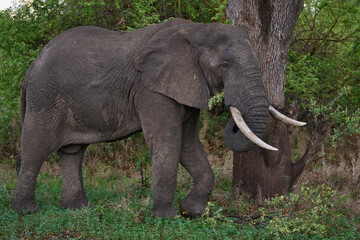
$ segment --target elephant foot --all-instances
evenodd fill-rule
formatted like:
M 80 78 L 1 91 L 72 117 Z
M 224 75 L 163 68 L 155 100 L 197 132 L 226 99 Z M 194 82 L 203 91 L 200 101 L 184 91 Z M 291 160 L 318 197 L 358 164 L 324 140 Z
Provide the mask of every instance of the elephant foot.
M 72 209 L 77 209 L 90 206 L 89 205 L 89 201 L 87 197 L 85 196 L 77 198 L 66 200 L 62 200 L 60 204 L 62 206 L 60 207 Z
M 205 211 L 207 204 L 208 197 L 206 196 L 198 196 L 191 194 L 188 195 L 188 196 L 183 199 L 180 203 L 181 213 L 182 215 L 194 217 L 202 215 Z
M 159 217 L 169 219 L 173 218 L 178 215 L 175 209 L 171 203 L 170 205 L 166 206 L 154 206 L 151 213 L 155 217 Z
M 12 205 L 12 209 L 16 212 L 20 213 L 21 212 L 31 213 L 40 211 L 40 208 L 35 201 L 35 200 L 31 199 L 33 200 L 17 201 L 15 199 Z

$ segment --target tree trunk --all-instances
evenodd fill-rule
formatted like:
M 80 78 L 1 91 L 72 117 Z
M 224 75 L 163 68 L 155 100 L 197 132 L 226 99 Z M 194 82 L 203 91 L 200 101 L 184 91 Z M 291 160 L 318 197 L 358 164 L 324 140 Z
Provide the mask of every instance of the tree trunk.
M 229 0 L 227 10 L 228 15 L 233 25 L 242 26 L 246 28 L 254 46 L 257 50 L 260 61 L 263 81 L 266 88 L 270 102 L 276 108 L 284 112 L 285 98 L 284 90 L 286 66 L 291 36 L 298 18 L 302 10 L 304 2 L 303 0 Z M 242 154 L 234 153 L 233 162 L 233 185 L 235 194 L 249 194 L 254 197 L 257 196 L 259 199 L 289 192 L 291 188 L 305 167 L 306 159 L 303 159 L 294 165 L 292 162 L 289 127 L 273 119 L 271 119 L 263 138 L 269 144 L 278 148 L 279 152 L 273 152 L 264 150 L 257 147 L 250 151 Z

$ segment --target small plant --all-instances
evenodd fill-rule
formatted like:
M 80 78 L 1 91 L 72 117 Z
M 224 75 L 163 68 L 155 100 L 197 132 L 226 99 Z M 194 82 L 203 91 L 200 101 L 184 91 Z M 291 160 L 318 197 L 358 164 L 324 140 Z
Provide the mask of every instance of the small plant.
M 304 184 L 301 188 L 301 194 L 291 193 L 286 196 L 278 196 L 269 200 L 265 200 L 265 207 L 260 209 L 262 217 L 260 222 L 264 222 L 267 219 L 264 217 L 270 217 L 267 227 L 267 235 L 272 238 L 284 238 L 295 239 L 300 236 L 310 238 L 315 237 L 319 239 L 322 239 L 339 235 L 338 229 L 351 229 L 352 226 L 346 225 L 350 223 L 345 221 L 346 217 L 341 213 L 340 208 L 341 204 L 345 202 L 348 197 L 345 195 L 340 195 L 335 191 L 326 185 L 322 185 L 311 187 L 308 184 Z
M 218 93 L 210 98 L 208 105 L 208 106 L 210 110 L 217 106 L 221 105 L 223 103 L 224 99 L 224 91 L 220 92 L 222 93 Z
M 140 172 L 141 178 L 141 188 L 140 195 L 145 189 L 150 187 L 150 181 L 148 177 L 146 175 L 146 171 L 149 165 L 151 168 L 151 160 L 150 151 L 148 147 L 145 142 L 145 140 L 143 134 L 138 134 L 137 137 L 138 141 L 136 145 L 136 151 L 132 154 L 131 159 L 132 162 L 135 167 L 136 171 Z
M 219 222 L 225 222 L 232 223 L 232 220 L 228 218 L 223 214 L 223 210 L 225 210 L 221 207 L 216 207 L 216 205 L 212 202 L 209 201 L 205 210 L 204 214 L 201 215 L 203 222 L 209 223 L 213 225 L 218 225 Z

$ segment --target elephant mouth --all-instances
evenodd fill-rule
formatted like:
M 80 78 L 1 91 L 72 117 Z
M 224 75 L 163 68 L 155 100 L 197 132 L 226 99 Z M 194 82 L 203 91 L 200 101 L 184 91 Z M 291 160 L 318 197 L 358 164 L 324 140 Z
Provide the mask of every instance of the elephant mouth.
M 239 131 L 239 129 L 236 124 L 233 126 L 233 131 L 232 129 L 233 134 L 237 134 Z
M 252 143 L 256 144 L 258 146 L 271 151 L 278 151 L 278 149 L 268 144 L 263 141 L 257 136 L 256 136 L 248 126 L 243 118 L 241 113 L 236 107 L 230 106 L 229 109 L 232 117 L 233 118 L 229 120 L 229 126 L 232 127 L 232 134 L 236 135 L 239 134 L 239 131 Z M 270 114 L 277 119 L 287 124 L 295 126 L 303 126 L 307 124 L 304 122 L 297 121 L 286 116 L 277 111 L 277 110 L 270 105 L 269 110 Z

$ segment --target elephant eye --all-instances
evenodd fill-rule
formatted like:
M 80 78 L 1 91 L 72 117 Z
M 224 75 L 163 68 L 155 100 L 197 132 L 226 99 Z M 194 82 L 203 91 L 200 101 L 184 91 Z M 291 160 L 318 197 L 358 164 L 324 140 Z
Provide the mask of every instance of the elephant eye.
M 226 71 L 228 69 L 229 65 L 229 64 L 225 62 L 225 63 L 220 64 L 220 68 L 222 71 Z

